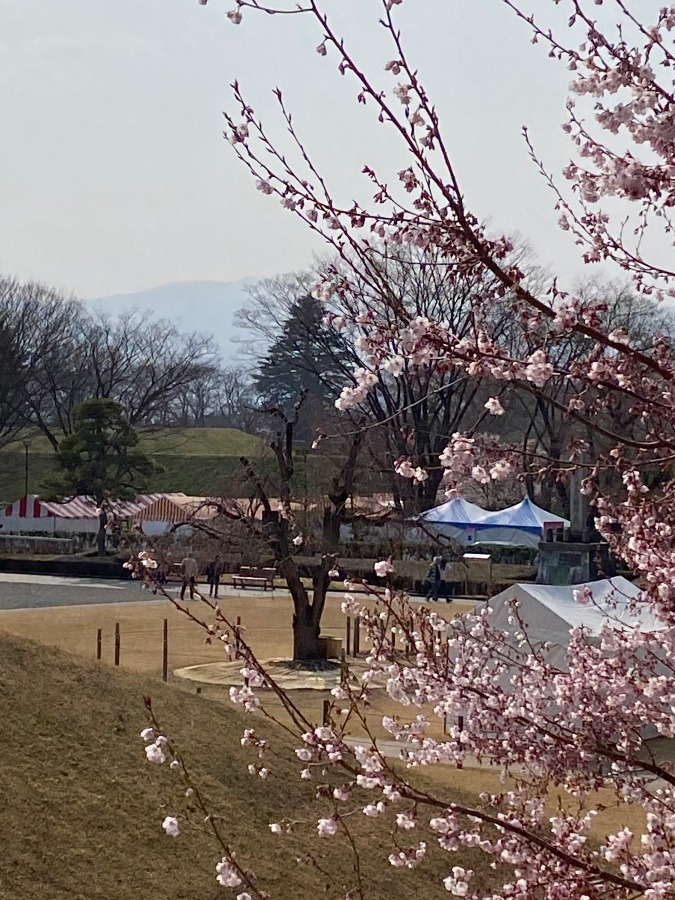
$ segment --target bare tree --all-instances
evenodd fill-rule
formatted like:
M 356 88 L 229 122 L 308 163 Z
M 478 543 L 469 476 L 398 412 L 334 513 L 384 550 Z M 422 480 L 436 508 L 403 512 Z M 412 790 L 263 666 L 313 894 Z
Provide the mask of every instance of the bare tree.
M 172 322 L 135 310 L 131 314 L 114 318 L 104 315 L 92 316 L 83 322 L 83 345 L 94 383 L 93 397 L 115 399 L 128 412 L 130 424 L 174 424 L 180 420 L 184 395 L 188 390 L 204 395 L 204 386 L 215 378 L 218 372 L 218 351 L 213 339 L 196 333 L 183 334 Z M 197 413 L 203 414 L 203 402 Z
M 510 317 L 507 302 L 497 298 L 491 278 L 461 275 L 449 260 L 433 259 L 414 251 L 381 247 L 375 278 L 371 270 L 368 278 L 352 279 L 349 292 L 333 295 L 326 318 L 308 316 L 304 307 L 294 323 L 295 348 L 292 365 L 294 392 L 317 382 L 324 386 L 326 396 L 339 406 L 342 386 L 356 383 L 358 371 L 375 369 L 376 360 L 365 342 L 365 336 L 374 323 L 382 327 L 392 324 L 402 307 L 410 321 L 418 317 L 443 322 L 461 340 L 474 334 L 476 326 L 475 306 L 481 303 L 497 328 Z M 388 370 L 380 373 L 358 407 L 358 418 L 366 418 L 380 433 L 367 444 L 375 466 L 383 473 L 388 473 L 391 490 L 398 505 L 409 515 L 434 505 L 442 473 L 436 462 L 450 435 L 471 420 L 472 427 L 480 417 L 481 377 L 469 375 L 441 357 L 431 357 L 424 365 L 414 364 L 401 353 L 399 367 L 391 365 Z M 312 280 L 309 275 L 291 275 L 261 282 L 251 293 L 251 300 L 239 315 L 238 322 L 257 338 L 251 345 L 258 354 L 260 344 L 290 330 L 289 321 Z M 428 473 L 424 481 L 417 484 L 395 475 L 394 462 L 404 455 Z M 381 302 L 382 297 L 397 297 L 397 305 L 388 306 Z M 301 354 L 296 350 L 301 341 L 306 349 Z M 393 344 L 385 349 L 396 354 Z
M 252 434 L 261 429 L 261 416 L 251 379 L 244 367 L 231 366 L 212 370 L 207 369 L 181 390 L 178 398 L 179 420 L 182 424 L 203 427 L 213 426 L 235 428 Z
M 0 447 L 12 441 L 23 424 L 24 416 L 24 399 L 23 384 L 28 373 L 16 338 L 12 317 L 0 311 Z M 0 298 L 5 284 L 0 281 Z
M 626 397 L 606 395 L 596 418 L 598 428 L 587 428 L 569 414 L 569 403 L 580 391 L 580 381 L 561 374 L 550 379 L 544 390 L 534 392 L 524 383 L 517 383 L 511 392 L 509 408 L 512 430 L 520 430 L 523 450 L 523 468 L 529 495 L 535 497 L 538 490 L 540 503 L 550 510 L 555 494 L 564 513 L 569 515 L 569 482 L 556 474 L 570 454 L 574 443 L 582 439 L 587 443 L 589 452 L 596 456 L 608 450 L 608 435 L 603 432 L 618 433 L 637 439 L 644 436 L 644 428 Z M 603 329 L 609 332 L 621 333 L 642 351 L 649 352 L 655 336 L 673 334 L 674 321 L 672 312 L 656 303 L 637 296 L 623 284 L 592 281 L 578 287 L 579 296 L 586 302 L 596 304 Z M 566 372 L 576 366 L 592 366 L 597 360 L 597 350 L 593 342 L 583 335 L 571 333 L 559 337 L 555 342 L 549 341 L 550 351 L 557 371 Z M 541 339 L 541 333 L 528 322 L 526 326 L 517 326 L 510 331 L 509 352 L 530 354 Z M 595 397 L 602 388 L 599 384 L 597 389 L 586 387 L 586 397 Z
M 0 326 L 5 322 L 14 355 L 23 373 L 20 383 L 20 396 L 14 398 L 5 390 L 5 404 L 12 407 L 17 422 L 40 429 L 55 450 L 63 437 L 73 433 L 73 411 L 78 404 L 92 398 L 114 400 L 124 408 L 132 425 L 177 424 L 185 410 L 184 396 L 191 391 L 194 398 L 203 393 L 207 383 L 215 384 L 220 376 L 218 349 L 212 339 L 197 333 L 183 334 L 172 322 L 138 311 L 113 317 L 106 315 L 92 315 L 77 301 L 39 283 L 0 278 Z M 14 419 L 7 413 L 3 417 L 9 426 Z M 4 356 L 9 366 L 9 350 Z M 200 400 L 203 410 L 206 398 Z
M 60 437 L 72 433 L 72 413 L 75 406 L 87 398 L 89 389 L 88 366 L 81 351 L 80 326 L 84 311 L 77 301 L 65 298 L 55 290 L 35 282 L 20 283 L 14 280 L 2 280 L 0 292 L 0 309 L 11 322 L 17 347 L 27 373 L 23 381 L 23 412 L 25 423 L 36 427 L 47 437 L 53 448 L 57 449 Z

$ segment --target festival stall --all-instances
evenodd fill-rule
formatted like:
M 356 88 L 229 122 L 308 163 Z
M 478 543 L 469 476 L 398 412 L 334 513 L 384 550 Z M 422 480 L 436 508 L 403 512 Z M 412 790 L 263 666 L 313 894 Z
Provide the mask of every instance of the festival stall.
M 522 502 L 504 510 L 487 514 L 476 523 L 475 537 L 470 543 L 493 544 L 526 547 L 537 549 L 540 542 L 546 540 L 549 535 L 561 539 L 563 530 L 570 527 L 570 521 L 541 508 L 526 497 Z
M 6 506 L 0 518 L 0 525 L 3 533 L 29 534 L 95 534 L 99 528 L 99 513 L 95 502 L 90 497 L 78 496 L 61 503 L 41 500 L 37 495 L 27 495 Z M 110 504 L 109 515 L 116 514 L 121 520 L 125 520 L 139 513 L 156 495 L 140 495 L 133 501 L 115 501 Z
M 415 520 L 423 530 L 427 529 L 435 534 L 465 545 L 473 542 L 472 535 L 475 524 L 488 514 L 488 511 L 468 501 L 461 497 L 457 497 L 422 514 Z
M 193 520 L 208 521 L 216 516 L 216 507 L 208 505 L 208 498 L 188 496 L 182 493 L 165 493 L 161 494 L 150 495 L 148 503 L 140 510 L 129 518 L 131 522 L 140 526 L 145 534 L 152 536 L 164 534 L 171 528 L 180 524 L 189 525 Z
M 514 619 L 511 601 L 518 601 L 518 617 L 525 623 L 528 642 L 534 649 L 544 653 L 546 660 L 552 665 L 565 669 L 571 629 L 583 626 L 592 641 L 597 638 L 604 624 L 617 629 L 636 629 L 641 632 L 660 631 L 664 626 L 646 602 L 639 599 L 640 589 L 623 577 L 617 577 L 578 585 L 556 586 L 519 583 L 508 588 L 489 600 L 488 604 L 491 609 L 490 626 L 511 636 L 514 649 L 518 644 L 517 634 L 522 630 Z
M 456 498 L 421 515 L 416 521 L 431 533 L 453 540 L 463 546 L 482 544 L 502 545 L 535 549 L 549 536 L 561 539 L 564 528 L 569 527 L 570 522 L 564 518 L 540 508 L 528 498 L 513 506 L 497 512 L 489 512 L 461 498 Z
M 32 534 L 52 534 L 59 532 L 71 534 L 78 533 L 95 533 L 98 528 L 98 519 L 95 505 L 86 498 L 77 497 L 66 503 L 54 503 L 42 501 L 38 496 L 32 494 L 23 497 L 5 507 L 0 518 L 3 533 Z

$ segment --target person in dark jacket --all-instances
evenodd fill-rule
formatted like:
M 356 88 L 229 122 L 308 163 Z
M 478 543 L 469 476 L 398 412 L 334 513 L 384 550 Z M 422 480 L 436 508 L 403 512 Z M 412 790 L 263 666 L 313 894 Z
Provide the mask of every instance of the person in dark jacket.
M 220 578 L 223 570 L 223 566 L 219 556 L 217 553 L 215 557 L 207 566 L 206 571 L 207 579 L 209 586 L 209 597 L 216 599 L 218 598 L 218 591 L 220 582 Z
M 427 573 L 427 580 L 428 588 L 426 596 L 426 600 L 430 600 L 437 602 L 441 593 L 443 593 L 444 583 L 444 576 L 445 560 L 440 556 L 436 556 L 433 560 L 431 565 Z

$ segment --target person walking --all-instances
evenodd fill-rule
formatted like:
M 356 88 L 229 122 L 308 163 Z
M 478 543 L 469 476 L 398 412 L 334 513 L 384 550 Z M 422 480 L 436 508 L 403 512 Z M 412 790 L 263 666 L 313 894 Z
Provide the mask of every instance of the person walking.
M 209 586 L 209 597 L 218 598 L 218 591 L 220 582 L 220 578 L 223 570 L 223 566 L 219 554 L 216 554 L 215 558 L 207 565 L 206 573 Z
M 445 560 L 440 556 L 436 556 L 433 560 L 427 573 L 428 590 L 425 599 L 437 602 L 440 594 L 443 588 L 443 571 L 445 567 Z
M 180 600 L 184 599 L 186 588 L 189 588 L 190 599 L 194 599 L 197 575 L 199 571 L 197 561 L 189 550 L 187 556 L 181 561 L 182 587 L 181 586 Z

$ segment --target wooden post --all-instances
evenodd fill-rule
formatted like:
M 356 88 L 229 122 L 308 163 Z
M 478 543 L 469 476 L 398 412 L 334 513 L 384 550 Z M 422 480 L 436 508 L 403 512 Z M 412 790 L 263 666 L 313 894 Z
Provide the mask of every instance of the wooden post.
M 119 667 L 120 661 L 120 624 L 118 621 L 115 625 L 114 650 L 114 665 Z
M 346 639 L 345 644 L 347 652 L 349 653 L 351 649 L 351 617 L 347 616 L 346 621 Z
M 96 660 L 100 661 L 102 657 L 102 630 L 100 627 L 97 631 Z
M 235 657 L 236 659 L 240 658 L 240 637 L 241 621 L 241 617 L 237 616 L 236 624 L 235 629 Z
M 360 618 L 357 616 L 354 621 L 354 628 L 353 651 L 353 656 L 355 657 L 359 654 L 360 650 Z
M 330 701 L 326 700 L 323 700 L 323 704 L 322 723 L 325 727 L 329 724 L 330 716 Z
M 167 682 L 168 678 L 168 619 L 163 619 L 163 647 L 162 670 L 162 677 L 164 682 Z
M 346 655 L 345 650 L 343 647 L 340 652 L 340 676 L 341 684 L 344 680 L 346 675 Z

